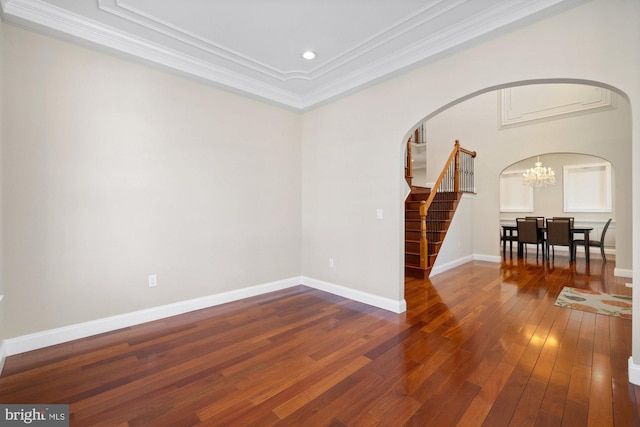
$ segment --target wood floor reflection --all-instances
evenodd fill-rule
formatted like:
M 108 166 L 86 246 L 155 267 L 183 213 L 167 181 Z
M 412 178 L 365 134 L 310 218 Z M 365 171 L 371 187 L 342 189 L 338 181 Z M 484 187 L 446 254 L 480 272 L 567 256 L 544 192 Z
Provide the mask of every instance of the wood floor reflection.
M 407 312 L 399 315 L 302 286 L 7 358 L 0 382 L 0 403 L 70 403 L 72 426 L 108 425 L 223 425 L 246 426 L 294 425 L 312 426 L 411 425 L 444 426 L 639 426 L 640 388 L 628 383 L 627 362 L 631 352 L 631 321 L 553 306 L 563 285 L 629 295 L 624 279 L 613 277 L 614 262 L 602 263 L 596 256 L 588 266 L 580 257 L 575 264 L 556 254 L 556 261 L 506 259 L 502 264 L 471 262 L 427 280 L 406 279 Z

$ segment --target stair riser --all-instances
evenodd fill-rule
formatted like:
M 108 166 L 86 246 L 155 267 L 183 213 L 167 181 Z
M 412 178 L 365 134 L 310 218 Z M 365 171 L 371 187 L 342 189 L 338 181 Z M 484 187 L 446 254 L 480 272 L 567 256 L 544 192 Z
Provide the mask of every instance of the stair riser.
M 425 194 L 413 194 L 410 196 L 410 200 L 413 201 L 421 201 L 426 200 L 429 198 L 429 194 L 427 193 Z
M 410 254 L 405 254 L 405 265 L 420 266 L 420 255 Z
M 405 244 L 405 254 L 406 252 L 419 253 L 420 251 L 420 243 L 418 242 L 406 241 Z
M 410 221 L 405 221 L 405 230 L 413 230 L 417 231 L 421 230 L 421 222 L 418 220 L 408 220 Z
M 420 215 L 419 210 L 407 210 L 409 211 L 405 211 L 405 219 L 412 219 L 416 220 L 420 219 Z

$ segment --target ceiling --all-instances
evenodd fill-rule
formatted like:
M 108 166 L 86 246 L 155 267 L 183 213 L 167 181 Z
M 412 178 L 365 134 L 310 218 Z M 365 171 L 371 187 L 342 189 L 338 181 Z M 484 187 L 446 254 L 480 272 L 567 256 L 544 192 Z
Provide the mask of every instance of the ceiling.
M 478 38 L 509 31 L 583 3 L 587 0 L 94 0 L 0 0 L 4 20 L 137 59 L 204 81 L 300 110 L 306 109 L 394 75 L 465 46 Z M 318 54 L 315 60 L 305 60 L 300 55 L 309 48 Z

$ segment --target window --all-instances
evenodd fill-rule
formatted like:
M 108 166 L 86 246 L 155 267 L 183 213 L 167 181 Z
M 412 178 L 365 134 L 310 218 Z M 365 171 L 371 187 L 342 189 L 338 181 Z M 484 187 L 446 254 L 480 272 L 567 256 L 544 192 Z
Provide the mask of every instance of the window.
M 600 163 L 569 165 L 563 166 L 563 174 L 564 212 L 611 212 L 612 208 L 611 181 L 611 164 L 607 162 Z
M 533 188 L 523 184 L 522 176 L 525 170 L 513 171 L 503 172 L 500 177 L 500 212 L 533 212 L 534 208 L 533 195 Z

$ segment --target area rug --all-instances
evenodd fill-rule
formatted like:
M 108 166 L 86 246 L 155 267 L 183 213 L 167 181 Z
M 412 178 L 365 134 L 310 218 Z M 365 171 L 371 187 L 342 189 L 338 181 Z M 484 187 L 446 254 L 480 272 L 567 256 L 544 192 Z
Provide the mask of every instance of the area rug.
M 629 296 L 603 293 L 596 291 L 567 287 L 563 287 L 554 305 L 595 313 L 630 319 L 632 318 L 632 297 Z

